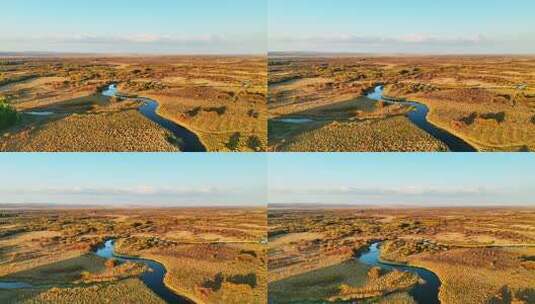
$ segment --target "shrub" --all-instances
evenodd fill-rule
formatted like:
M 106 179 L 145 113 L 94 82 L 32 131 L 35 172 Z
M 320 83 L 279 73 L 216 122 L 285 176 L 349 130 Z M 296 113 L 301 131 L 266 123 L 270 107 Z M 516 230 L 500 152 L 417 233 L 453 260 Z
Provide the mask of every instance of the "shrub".
M 378 279 L 380 278 L 382 274 L 381 269 L 380 267 L 373 267 L 368 271 L 368 275 L 370 279 Z
M 248 139 L 247 144 L 249 148 L 257 152 L 260 152 L 262 149 L 262 143 L 259 137 L 255 135 L 248 137 Z
M 222 106 L 220 107 L 213 107 L 205 108 L 204 111 L 209 112 L 215 112 L 220 116 L 224 115 L 227 110 L 227 108 L 226 106 Z
M 237 132 L 236 132 L 229 138 L 229 142 L 227 144 L 227 148 L 232 151 L 237 151 L 238 148 L 240 144 L 241 133 Z
M 202 287 L 210 289 L 215 292 L 221 289 L 224 278 L 223 273 L 220 272 L 216 274 L 213 280 L 207 280 L 204 282 Z
M 0 130 L 3 129 L 10 127 L 17 123 L 20 119 L 20 116 L 14 108 L 9 104 L 7 102 L 4 98 L 0 98 Z
M 234 284 L 239 284 L 248 285 L 252 288 L 255 288 L 257 285 L 257 277 L 255 273 L 250 273 L 246 275 L 233 275 L 227 278 L 227 282 L 230 282 Z
M 116 267 L 118 265 L 118 261 L 114 259 L 107 259 L 105 263 L 105 267 L 109 269 Z

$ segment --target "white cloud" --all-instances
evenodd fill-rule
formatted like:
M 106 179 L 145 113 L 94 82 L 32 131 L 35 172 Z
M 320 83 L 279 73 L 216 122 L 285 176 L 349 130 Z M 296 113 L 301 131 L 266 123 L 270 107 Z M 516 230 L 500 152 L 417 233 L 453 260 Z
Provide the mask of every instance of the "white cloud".
M 334 33 L 327 35 L 301 36 L 287 36 L 283 35 L 279 36 L 275 35 L 270 37 L 270 42 L 275 43 L 297 43 L 320 44 L 337 44 L 360 45 L 389 45 L 396 44 L 419 45 L 435 44 L 442 45 L 482 45 L 494 42 L 481 34 L 473 36 L 443 36 L 420 33 L 416 33 L 395 37 L 390 37 L 363 35 L 349 34 Z
M 134 53 L 169 54 L 261 54 L 266 52 L 267 41 L 265 35 L 258 33 L 253 33 L 236 35 L 202 34 L 198 35 L 170 34 L 166 35 L 160 34 L 135 33 L 126 35 L 106 35 L 84 34 L 32 36 L 0 36 L 2 51 L 22 52 L 26 51 L 47 52 L 104 53 Z
M 384 53 L 388 54 L 401 53 L 461 54 L 533 54 L 535 49 L 535 33 L 503 34 L 498 33 L 488 34 L 481 33 L 452 35 L 424 33 L 411 33 L 395 36 L 384 36 L 376 34 L 333 33 L 305 36 L 295 36 L 283 34 L 271 34 L 269 40 L 269 51 L 335 52 L 362 53 Z
M 18 196 L 38 194 L 39 195 L 66 196 L 172 196 L 202 196 L 228 194 L 239 192 L 237 189 L 225 189 L 214 187 L 184 188 L 174 188 L 145 186 L 139 186 L 135 187 L 84 187 L 56 188 L 52 187 L 46 188 L 16 189 L 5 189 L 1 192 L 8 194 L 13 194 Z
M 331 196 L 337 196 L 341 195 L 346 196 L 375 197 L 383 197 L 394 196 L 403 197 L 426 196 L 457 197 L 460 196 L 468 196 L 487 195 L 498 194 L 503 191 L 481 187 L 451 187 L 447 188 L 441 187 L 423 187 L 416 186 L 394 187 L 368 187 L 346 186 L 340 186 L 338 187 L 314 188 L 288 189 L 290 188 L 276 188 L 272 190 L 273 193 L 280 194 L 314 195 Z
M 470 186 L 459 185 L 453 186 L 420 186 L 416 185 L 390 186 L 349 186 L 306 187 L 298 188 L 273 187 L 269 192 L 269 203 L 276 203 L 341 204 L 386 205 L 392 204 L 433 206 L 474 205 L 533 205 L 533 192 L 531 188 L 521 187 L 490 187 L 474 185 Z
M 224 43 L 230 43 L 240 38 L 237 37 L 229 37 L 222 35 L 199 35 L 195 36 L 175 35 L 159 35 L 140 33 L 141 34 L 119 35 L 98 35 L 88 34 L 66 35 L 35 36 L 31 37 L 9 37 L 1 38 L 5 41 L 18 42 L 32 42 L 37 43 L 41 42 L 46 43 L 63 43 L 68 44 L 72 43 L 79 44 L 201 44 Z
M 71 39 L 67 38 L 59 42 L 72 43 L 101 43 L 106 44 L 110 43 L 127 44 L 156 44 L 179 45 L 187 44 L 188 45 L 196 45 L 220 43 L 229 43 L 233 40 L 224 36 L 216 35 L 186 36 L 155 35 L 145 34 L 137 34 L 139 35 L 119 36 L 82 36 L 75 39 Z

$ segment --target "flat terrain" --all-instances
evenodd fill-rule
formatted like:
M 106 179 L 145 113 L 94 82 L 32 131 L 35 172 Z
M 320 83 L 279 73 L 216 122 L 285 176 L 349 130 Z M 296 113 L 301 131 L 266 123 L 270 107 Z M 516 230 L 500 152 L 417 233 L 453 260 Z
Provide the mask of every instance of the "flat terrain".
M 118 263 L 96 256 L 93 250 L 106 239 L 115 238 L 117 243 L 116 251 L 121 254 L 151 259 L 164 265 L 167 270 L 164 280 L 165 285 L 176 293 L 191 299 L 196 303 L 265 303 L 267 295 L 266 249 L 264 244 L 266 237 L 266 212 L 262 209 L 238 209 L 232 208 L 197 209 L 64 209 L 60 210 L 38 209 L 1 209 L 0 214 L 0 282 L 24 282 L 33 286 L 26 289 L 0 289 L 0 303 L 109 303 L 108 301 L 124 303 L 166 303 L 140 280 L 140 274 L 147 270 L 145 265 L 130 262 Z
M 417 279 L 397 270 L 388 272 L 378 270 L 355 259 L 373 243 L 381 242 L 380 258 L 385 261 L 422 267 L 435 273 L 440 281 L 439 298 L 442 303 L 533 303 L 535 291 L 535 210 L 526 208 L 485 208 L 385 209 L 349 208 L 331 209 L 300 209 L 269 207 L 269 249 L 268 253 L 269 293 L 272 303 L 315 303 L 359 300 L 374 303 L 415 303 L 409 292 Z
M 20 57 L 0 58 L 0 98 L 6 98 L 8 103 L 21 114 L 21 120 L 14 126 L 0 130 L 0 151 L 176 151 L 181 149 L 168 130 L 149 120 L 137 110 L 141 104 L 137 100 L 102 96 L 101 92 L 104 87 L 113 83 L 117 84 L 121 96 L 139 96 L 153 99 L 160 103 L 157 111 L 159 115 L 184 127 L 196 134 L 208 151 L 265 151 L 267 144 L 267 111 L 265 103 L 267 74 L 265 57 L 219 57 L 215 56 L 197 57 L 174 56 L 164 57 L 76 57 L 60 57 L 26 58 Z M 49 113 L 51 115 L 31 115 L 31 112 Z
M 481 151 L 527 151 L 535 148 L 535 58 L 516 56 L 402 56 L 395 57 L 380 56 L 280 56 L 275 54 L 269 57 L 269 87 L 268 91 L 269 127 L 269 150 L 281 151 L 444 151 L 444 145 L 438 140 L 421 130 L 405 116 L 410 109 L 384 110 L 396 106 L 370 100 L 363 96 L 378 85 L 385 85 L 385 94 L 389 97 L 417 101 L 426 105 L 431 110 L 427 118 L 429 122 L 461 138 Z M 304 118 L 314 120 L 308 123 L 290 124 L 283 121 L 288 118 Z

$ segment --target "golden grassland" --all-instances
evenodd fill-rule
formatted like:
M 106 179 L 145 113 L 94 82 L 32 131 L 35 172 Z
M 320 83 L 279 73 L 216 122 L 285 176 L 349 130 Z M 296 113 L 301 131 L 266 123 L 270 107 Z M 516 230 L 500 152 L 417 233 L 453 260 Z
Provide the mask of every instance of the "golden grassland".
M 145 286 L 139 279 L 126 279 L 118 282 L 113 282 L 103 285 L 95 285 L 84 287 L 51 288 L 47 290 L 24 290 L 20 291 L 6 290 L 0 292 L 0 300 L 3 303 L 42 304 L 61 304 L 96 303 L 101 304 L 110 303 L 110 299 L 120 299 L 114 303 L 137 303 L 162 304 L 166 303 L 149 290 Z
M 138 151 L 153 152 L 174 152 L 180 150 L 166 139 L 172 134 L 151 121 L 144 118 L 136 109 L 94 114 L 73 114 L 61 119 L 42 122 L 9 136 L 9 139 L 1 142 L 0 151 L 11 151 L 30 152 L 34 151 L 49 152 L 82 152 L 86 151 L 101 152 L 134 152 Z M 71 134 L 63 137 L 62 134 Z
M 340 102 L 353 99 L 363 95 L 378 84 L 386 84 L 385 94 L 392 97 L 419 101 L 430 107 L 429 121 L 467 141 L 482 151 L 525 151 L 535 149 L 535 75 L 532 71 L 535 66 L 534 57 L 510 56 L 440 56 L 370 57 L 346 56 L 344 57 L 273 57 L 269 59 L 269 91 L 268 98 L 269 118 L 273 120 L 320 107 L 328 107 Z M 276 148 L 279 140 L 271 141 L 272 137 L 283 137 L 289 142 L 294 141 L 293 134 L 281 134 L 274 129 L 274 135 L 270 134 L 270 149 Z M 400 139 L 377 131 L 374 137 L 386 142 Z M 324 132 L 325 141 L 342 134 Z M 352 137 L 343 137 L 339 141 L 348 140 L 347 146 L 351 146 Z M 397 144 L 382 144 L 397 151 Z M 309 145 L 301 149 L 310 149 Z M 368 134 L 375 130 L 367 130 Z
M 351 235 L 352 227 L 367 227 L 372 223 L 370 217 L 360 217 L 350 213 L 344 217 L 343 212 L 332 214 L 328 211 L 292 210 L 275 210 L 269 210 L 269 249 L 268 254 L 269 284 L 269 295 L 271 303 L 308 303 L 343 302 L 359 300 L 367 301 L 375 300 L 387 303 L 413 303 L 411 297 L 405 292 L 409 287 L 418 282 L 419 277 L 399 272 L 377 273 L 369 266 L 357 262 L 353 257 L 377 239 L 379 234 L 367 237 Z
M 377 209 L 355 208 L 331 209 L 274 209 L 269 210 L 269 228 L 270 242 L 268 258 L 270 296 L 274 294 L 283 303 L 291 303 L 292 298 L 313 299 L 320 302 L 328 299 L 346 301 L 370 297 L 385 303 L 414 303 L 411 297 L 403 291 L 413 286 L 415 278 L 404 277 L 403 273 L 394 274 L 389 277 L 370 270 L 367 275 L 353 267 L 343 267 L 357 255 L 373 242 L 382 241 L 381 256 L 383 260 L 404 263 L 428 269 L 435 273 L 441 281 L 439 296 L 441 303 L 530 303 L 534 302 L 535 271 L 534 257 L 535 251 L 535 211 L 531 208 L 481 208 Z M 310 284 L 315 279 L 325 278 L 325 288 L 314 293 Z M 324 264 L 317 261 L 334 260 L 333 256 L 344 262 Z M 338 288 L 338 293 L 334 294 L 335 286 L 344 281 Z M 392 295 L 386 296 L 391 290 L 395 291 Z M 366 270 L 370 267 L 362 265 Z
M 368 277 L 368 281 L 365 286 L 359 287 L 355 287 L 348 285 L 342 285 L 338 294 L 329 298 L 329 302 L 352 301 L 359 299 L 363 299 L 379 297 L 393 293 L 396 293 L 400 291 L 407 290 L 418 284 L 420 280 L 419 276 L 413 273 L 394 270 L 383 275 L 380 272 L 382 271 L 378 268 L 371 268 Z
M 267 75 L 267 64 L 264 58 L 228 58 L 213 62 L 204 60 L 184 60 L 180 62 L 180 71 L 169 74 L 177 77 L 168 76 L 162 80 L 166 87 L 165 90 L 147 92 L 146 96 L 162 102 L 157 112 L 163 116 L 189 128 L 199 135 L 201 139 L 211 151 L 265 151 L 267 143 L 267 108 L 265 103 Z M 129 90 L 129 83 L 122 86 Z
M 267 131 L 265 98 L 267 89 L 266 59 L 262 57 L 168 56 L 164 57 L 121 57 L 99 58 L 95 57 L 73 58 L 66 57 L 52 58 L 0 58 L 0 94 L 21 113 L 24 119 L 16 126 L 4 131 L 0 143 L 4 150 L 26 149 L 32 151 L 62 151 L 108 151 L 110 145 L 112 151 L 168 151 L 177 148 L 167 143 L 169 137 L 166 130 L 131 110 L 139 108 L 139 102 L 125 101 L 120 98 L 107 98 L 100 95 L 100 89 L 115 82 L 123 95 L 149 97 L 159 102 L 158 114 L 195 132 L 209 151 L 265 151 L 267 144 Z M 25 111 L 55 112 L 50 116 L 35 116 L 24 114 Z M 130 115 L 114 115 L 96 116 L 103 112 L 128 112 Z M 93 132 L 95 122 L 100 124 L 101 132 Z M 80 136 L 92 143 L 85 145 L 80 142 Z M 108 138 L 118 133 L 124 137 Z M 144 133 L 138 129 L 148 129 Z
M 146 268 L 130 262 L 118 264 L 94 255 L 91 250 L 108 238 L 117 239 L 117 252 L 152 259 L 163 264 L 168 271 L 164 279 L 166 285 L 179 294 L 201 303 L 264 303 L 267 296 L 267 275 L 264 243 L 266 227 L 265 209 L 243 208 L 214 208 L 178 209 L 66 209 L 60 210 L 36 209 L 30 210 L 8 209 L 2 210 L 0 220 L 0 280 L 32 283 L 33 289 L 0 290 L 0 300 L 28 303 L 86 303 L 91 297 L 102 294 L 99 299 L 129 303 L 162 303 L 160 299 L 137 278 Z
M 369 120 L 361 122 L 333 122 L 317 129 L 306 131 L 294 137 L 288 143 L 283 139 L 281 144 L 273 149 L 277 151 L 296 151 L 333 152 L 349 152 L 390 151 L 413 152 L 427 151 L 431 152 L 436 151 L 448 151 L 448 147 L 430 135 L 416 127 L 405 117 L 398 116 L 392 118 L 377 120 Z M 273 130 L 277 128 L 275 126 L 270 129 Z
M 310 151 L 319 152 L 384 151 L 446 151 L 447 147 L 442 143 L 412 124 L 405 115 L 412 110 L 411 107 L 374 101 L 365 97 L 359 97 L 352 100 L 344 101 L 305 110 L 275 119 L 269 120 L 269 136 L 270 150 L 277 151 Z M 296 123 L 284 121 L 289 118 L 305 118 L 311 121 L 304 123 Z
M 509 249 L 491 248 L 473 248 L 471 249 L 458 249 L 443 253 L 436 254 L 431 256 L 423 254 L 410 259 L 409 263 L 430 269 L 440 277 L 442 284 L 439 296 L 443 303 L 531 303 L 535 300 L 533 287 L 535 286 L 535 265 L 532 261 L 526 260 L 526 256 Z M 533 257 L 535 253 L 535 247 L 531 247 L 528 257 Z
M 280 280 L 274 281 L 269 284 L 269 298 L 271 303 L 324 303 L 328 302 L 343 303 L 358 300 L 384 301 L 384 303 L 404 303 L 401 301 L 409 301 L 406 303 L 414 303 L 411 298 L 404 290 L 418 283 L 418 277 L 409 273 L 395 271 L 386 273 L 375 272 L 376 269 L 353 260 L 349 260 L 332 266 L 324 267 Z M 379 297 L 386 294 L 389 296 Z
M 298 303 L 309 302 L 311 303 L 325 301 L 328 297 L 333 296 L 339 293 L 339 287 L 344 284 L 355 286 L 363 286 L 367 281 L 368 267 L 355 261 L 346 261 L 335 265 L 322 267 L 322 268 L 306 272 L 286 278 L 278 280 L 273 280 L 271 269 L 270 270 L 269 299 L 273 303 Z

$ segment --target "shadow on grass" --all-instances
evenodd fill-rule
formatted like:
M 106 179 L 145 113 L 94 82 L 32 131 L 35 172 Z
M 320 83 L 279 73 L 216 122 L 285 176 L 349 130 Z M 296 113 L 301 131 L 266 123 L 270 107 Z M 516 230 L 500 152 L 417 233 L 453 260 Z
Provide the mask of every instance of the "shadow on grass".
M 268 141 L 270 147 L 275 147 L 275 150 L 283 150 L 284 146 L 292 141 L 292 139 L 304 133 L 320 129 L 334 122 L 345 122 L 367 120 L 358 118 L 358 113 L 371 113 L 386 106 L 384 103 L 367 98 L 364 95 L 356 98 L 349 100 L 321 106 L 303 111 L 294 113 L 268 120 Z M 308 119 L 312 122 L 296 123 L 284 122 L 283 119 Z M 388 119 L 391 115 L 386 115 L 382 118 L 373 118 L 376 119 Z

